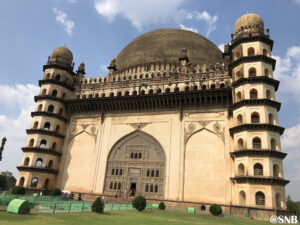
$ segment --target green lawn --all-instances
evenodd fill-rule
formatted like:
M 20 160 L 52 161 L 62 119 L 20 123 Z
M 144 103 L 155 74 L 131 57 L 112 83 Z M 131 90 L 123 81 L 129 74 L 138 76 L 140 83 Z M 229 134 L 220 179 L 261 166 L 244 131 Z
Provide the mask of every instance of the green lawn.
M 131 211 L 116 211 L 108 212 L 103 214 L 87 213 L 52 214 L 44 214 L 18 215 L 5 212 L 0 212 L 0 225 L 54 225 L 58 224 L 69 225 L 86 225 L 84 224 L 93 225 L 100 224 L 119 225 L 117 224 L 124 225 L 164 225 L 168 224 L 175 225 L 189 224 L 208 225 L 221 225 L 225 224 L 232 225 L 246 225 L 250 224 L 263 225 L 270 224 L 270 222 L 265 222 L 234 218 L 230 217 L 216 217 L 206 214 L 189 214 L 185 212 L 151 210 L 147 210 L 143 212 Z

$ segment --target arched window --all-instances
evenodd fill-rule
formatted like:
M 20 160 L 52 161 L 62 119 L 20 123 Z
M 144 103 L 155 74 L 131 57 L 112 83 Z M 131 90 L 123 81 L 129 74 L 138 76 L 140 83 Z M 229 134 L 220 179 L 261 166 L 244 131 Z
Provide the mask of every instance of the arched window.
M 55 78 L 55 80 L 60 81 L 60 75 L 58 73 Z
M 111 181 L 110 186 L 110 187 L 108 188 L 113 189 L 113 183 Z
M 46 95 L 46 89 L 43 89 L 42 94 L 43 96 Z
M 37 129 L 38 127 L 38 122 L 36 121 L 33 126 L 33 129 Z
M 149 185 L 147 183 L 145 187 L 145 192 L 148 192 L 149 190 Z
M 249 47 L 251 48 L 248 48 L 248 56 L 254 56 L 255 55 L 255 51 L 253 47 Z
M 156 177 L 159 177 L 159 170 L 156 170 Z
M 88 98 L 92 98 L 93 96 L 94 95 L 90 94 L 89 93 Z
M 255 77 L 256 75 L 256 69 L 253 67 L 249 69 L 248 73 L 249 77 Z
M 43 160 L 40 158 L 39 157 L 36 161 L 35 166 L 37 167 L 41 167 L 42 166 Z
M 260 121 L 260 117 L 258 113 L 257 112 L 253 112 L 251 115 L 251 123 L 259 123 Z
M 99 94 L 97 92 L 95 95 L 95 98 L 99 98 Z
M 53 160 L 50 160 L 48 164 L 48 168 L 51 169 L 53 166 Z
M 265 196 L 263 192 L 260 191 L 255 194 L 256 205 L 265 205 Z
M 196 85 L 194 85 L 193 90 L 198 90 L 198 86 Z
M 273 138 L 271 140 L 271 150 L 276 150 L 277 148 L 276 140 Z
M 241 93 L 239 90 L 236 95 L 236 101 L 241 101 L 242 98 Z
M 145 95 L 145 90 L 141 90 L 141 95 Z
M 206 206 L 204 205 L 201 206 L 201 211 L 205 211 L 206 210 Z
M 115 171 L 115 169 L 112 169 L 111 174 L 112 175 L 114 175 Z
M 240 113 L 237 117 L 237 125 L 241 125 L 243 122 L 243 118 L 241 114 Z
M 58 134 L 60 130 L 60 126 L 58 124 L 55 129 L 55 130 Z
M 29 157 L 26 157 L 24 161 L 24 165 L 23 163 L 24 166 L 28 166 L 30 161 Z
M 56 142 L 53 142 L 52 147 L 51 149 L 54 150 L 56 150 L 56 146 L 57 146 Z
M 151 176 L 150 175 L 150 170 L 147 170 L 147 177 Z
M 42 105 L 41 103 L 38 107 L 37 111 L 40 112 L 42 111 Z
M 275 177 L 279 177 L 280 172 L 279 167 L 277 164 L 274 164 L 273 167 L 273 176 Z
M 54 110 L 54 106 L 53 105 L 49 105 L 48 108 L 47 112 L 53 113 Z
M 185 89 L 185 91 L 189 91 L 189 86 L 186 86 Z
M 148 93 L 149 94 L 153 94 L 153 90 L 151 88 Z
M 225 88 L 225 84 L 223 83 L 221 83 L 220 86 L 220 88 Z
M 123 174 L 123 170 L 121 168 L 120 171 L 119 175 L 121 176 Z
M 118 190 L 122 189 L 121 188 L 121 183 L 118 183 Z
M 141 159 L 142 157 L 142 153 L 139 153 L 139 157 L 137 158 Z
M 44 129 L 46 130 L 50 130 L 50 123 L 48 122 L 47 121 L 44 125 Z
M 155 185 L 155 189 L 154 192 L 157 193 L 158 193 L 158 185 Z
M 179 91 L 179 87 L 175 87 L 174 92 L 178 93 Z
M 238 71 L 236 73 L 236 80 L 240 79 L 241 77 L 241 73 L 242 72 Z
M 53 90 L 51 95 L 54 97 L 58 96 L 57 95 L 57 90 Z
M 114 97 L 114 93 L 112 91 L 109 95 L 109 97 Z
M 261 149 L 261 139 L 259 137 L 255 137 L 254 139 L 253 137 L 252 144 L 254 149 Z
M 137 91 L 135 90 L 133 90 L 132 94 L 133 96 L 137 95 Z
M 34 139 L 31 139 L 29 142 L 29 147 L 33 147 L 34 143 Z
M 264 70 L 265 76 L 269 77 L 267 76 L 271 75 L 269 74 L 269 70 L 267 68 Z
M 114 189 L 117 189 L 117 183 L 114 183 Z
M 262 164 L 258 163 L 257 162 L 254 166 L 254 175 L 257 176 L 262 176 L 263 174 L 263 168 Z
M 41 140 L 40 144 L 40 148 L 45 148 L 47 143 L 48 142 L 44 139 L 42 140 Z
M 281 208 L 281 197 L 280 193 L 277 193 L 275 197 L 276 199 L 276 208 Z
M 37 187 L 38 183 L 38 178 L 34 177 L 31 181 L 30 187 L 34 187 L 33 188 Z
M 165 93 L 170 93 L 170 88 L 166 88 L 165 91 Z
M 102 93 L 101 97 L 105 97 L 105 93 Z
M 117 94 L 118 97 L 122 96 L 122 92 L 118 91 Z
M 250 92 L 250 99 L 257 99 L 258 97 L 257 90 L 255 89 L 251 89 Z
M 240 56 L 240 52 L 236 52 L 235 54 L 235 58 L 238 59 Z
M 63 109 L 61 107 L 59 110 L 59 115 L 62 115 L 63 113 Z
M 242 205 L 246 205 L 246 193 L 244 191 L 240 191 L 239 194 L 239 204 Z
M 202 85 L 201 89 L 204 90 L 206 90 L 206 85 Z
M 65 83 L 69 84 L 68 83 L 69 79 L 67 77 L 65 80 Z
M 272 91 L 268 90 L 266 92 L 266 97 L 267 99 L 271 99 L 272 97 L 271 96 L 271 92 Z
M 119 175 L 119 169 L 116 169 L 115 171 L 115 175 Z
M 44 189 L 49 189 L 49 179 L 46 179 L 44 185 Z
M 82 95 L 82 99 L 86 99 L 86 95 L 84 95 L 86 94 Z
M 131 157 L 129 158 L 134 158 L 134 153 L 131 153 Z
M 212 84 L 210 88 L 213 89 L 215 89 L 215 84 Z
M 50 79 L 50 73 L 48 73 L 45 78 L 46 79 Z
M 125 96 L 129 96 L 129 91 L 125 91 Z
M 153 192 L 153 185 L 151 183 L 150 188 L 150 192 Z
M 244 147 L 244 143 L 242 138 L 239 138 L 238 141 L 238 149 L 243 149 Z
M 66 93 L 63 93 L 62 98 L 63 99 L 65 99 L 66 95 Z
M 23 178 L 22 176 L 19 181 L 19 186 L 24 186 L 25 180 L 24 176 Z
M 160 88 L 156 90 L 158 91 L 155 93 L 160 94 L 162 93 L 162 90 Z
M 268 56 L 268 53 L 266 49 L 263 49 L 263 55 Z
M 151 170 L 151 177 L 154 177 L 154 170 Z
M 243 163 L 240 163 L 238 166 L 238 175 L 240 176 L 244 176 L 245 174 L 245 168 Z

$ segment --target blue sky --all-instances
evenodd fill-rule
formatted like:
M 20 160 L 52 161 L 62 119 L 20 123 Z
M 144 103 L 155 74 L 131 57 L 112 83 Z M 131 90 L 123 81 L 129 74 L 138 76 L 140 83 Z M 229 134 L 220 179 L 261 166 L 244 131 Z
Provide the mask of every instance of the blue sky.
M 246 12 L 259 14 L 263 19 L 266 28 L 270 28 L 270 35 L 275 42 L 273 50 L 273 56 L 277 61 L 275 77 L 281 81 L 277 97 L 282 103 L 279 119 L 280 125 L 286 127 L 285 133 L 282 137 L 282 149 L 289 154 L 284 161 L 285 178 L 292 181 L 286 188 L 287 192 L 294 200 L 300 200 L 300 148 L 300 28 L 300 0 L 212 0 L 208 1 L 194 0 L 66 0 L 0 0 L 0 75 L 1 79 L 0 88 L 0 139 L 5 135 L 8 139 L 7 144 L 0 167 L 0 171 L 7 170 L 17 173 L 16 166 L 20 164 L 22 156 L 21 147 L 25 145 L 26 137 L 25 129 L 29 128 L 31 120 L 30 113 L 34 107 L 33 96 L 39 92 L 38 81 L 43 75 L 42 66 L 55 47 L 65 45 L 72 50 L 76 69 L 81 61 L 86 63 L 87 77 L 94 77 L 106 74 L 106 67 L 112 57 L 116 57 L 123 47 L 136 37 L 148 31 L 165 27 L 180 27 L 192 30 L 210 39 L 218 46 L 230 41 L 235 21 Z

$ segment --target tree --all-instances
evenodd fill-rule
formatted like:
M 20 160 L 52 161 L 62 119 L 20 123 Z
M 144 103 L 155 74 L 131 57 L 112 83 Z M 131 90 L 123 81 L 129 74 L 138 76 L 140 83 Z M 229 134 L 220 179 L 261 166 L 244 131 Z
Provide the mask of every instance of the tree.
M 51 196 L 60 196 L 61 194 L 61 190 L 57 188 L 53 188 L 50 193 Z
M 217 216 L 222 214 L 222 210 L 221 206 L 217 204 L 214 204 L 210 206 L 209 210 L 212 215 Z
M 104 203 L 100 197 L 97 197 L 95 201 L 93 202 L 92 207 L 92 211 L 98 213 L 103 213 L 104 211 Z
M 143 211 L 146 207 L 146 199 L 142 196 L 137 196 L 132 202 L 133 207 L 137 209 L 139 211 Z
M 21 186 L 15 186 L 14 188 L 13 186 L 12 193 L 12 194 L 23 195 L 25 194 L 25 188 Z
M 299 209 L 296 202 L 292 201 L 291 197 L 288 195 L 286 203 L 287 207 L 288 210 L 292 211 L 295 215 L 299 215 Z
M 5 190 L 7 186 L 7 183 L 6 176 L 0 175 L 0 189 Z

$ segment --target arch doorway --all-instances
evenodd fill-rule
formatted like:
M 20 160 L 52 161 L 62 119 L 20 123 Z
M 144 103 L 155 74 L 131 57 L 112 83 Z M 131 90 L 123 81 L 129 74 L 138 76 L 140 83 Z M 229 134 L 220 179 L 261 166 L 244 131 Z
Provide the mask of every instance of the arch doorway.
M 114 145 L 109 154 L 107 162 L 105 180 L 103 193 L 106 194 L 114 195 L 119 192 L 124 196 L 125 192 L 128 196 L 140 195 L 151 198 L 164 198 L 165 166 L 165 155 L 163 150 L 159 143 L 152 136 L 140 131 L 136 131 L 122 138 Z

